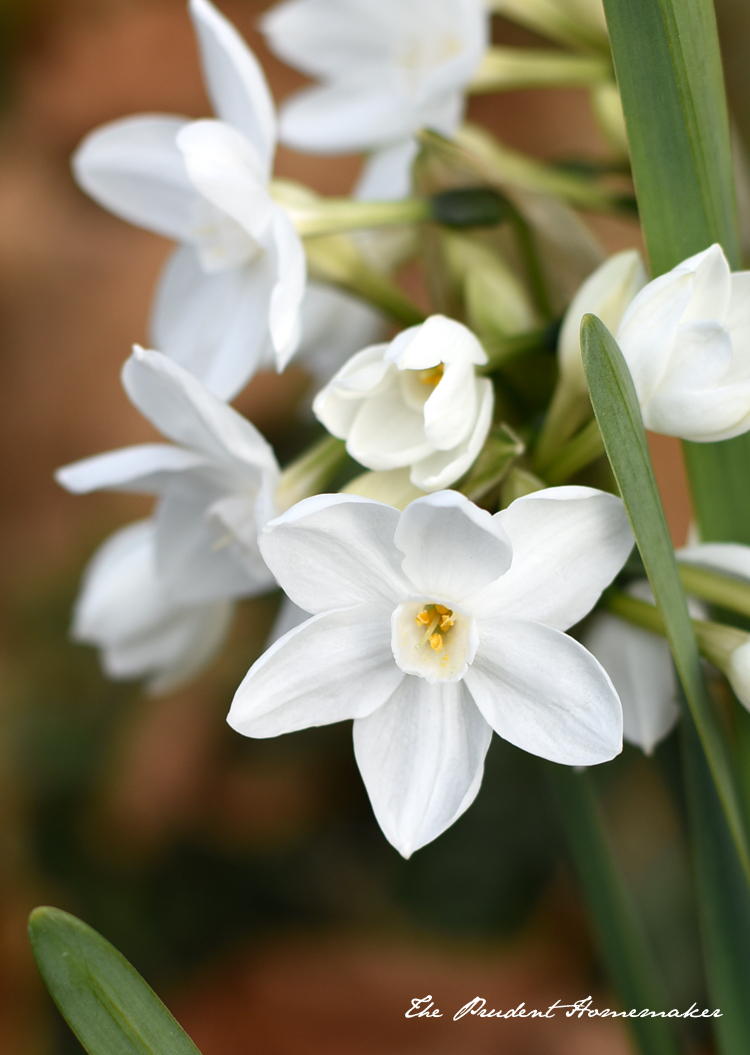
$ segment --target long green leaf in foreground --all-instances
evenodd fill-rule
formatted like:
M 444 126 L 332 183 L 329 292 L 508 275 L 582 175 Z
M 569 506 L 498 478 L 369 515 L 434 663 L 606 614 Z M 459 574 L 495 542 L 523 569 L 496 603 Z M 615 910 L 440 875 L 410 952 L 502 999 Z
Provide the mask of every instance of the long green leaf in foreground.
M 629 371 L 617 344 L 603 323 L 593 315 L 585 315 L 582 323 L 581 336 L 583 358 L 591 399 L 609 460 L 629 516 L 643 561 L 655 598 L 663 617 L 677 672 L 745 874 L 750 881 L 750 858 L 742 807 L 727 746 L 706 690 L 697 645 L 687 609 L 674 552 L 654 476 L 638 401 Z
M 97 932 L 75 917 L 55 908 L 41 907 L 34 910 L 29 921 L 30 942 L 41 975 L 57 1006 L 89 1055 L 201 1055 L 197 1048 L 153 991 L 125 958 Z
M 692 846 L 708 988 L 715 1005 L 722 1013 L 714 1022 L 719 1051 L 724 1055 L 747 1055 L 750 1049 L 750 896 L 714 786 L 694 728 L 685 722 L 683 737 L 686 796 L 691 820 Z
M 662 1011 L 666 1008 L 666 994 L 640 919 L 608 842 L 590 771 L 577 773 L 568 767 L 548 764 L 547 769 L 573 858 L 603 955 L 622 1005 L 627 1009 Z M 668 1019 L 635 1018 L 627 1019 L 642 1055 L 677 1055 L 681 1049 L 673 1023 Z

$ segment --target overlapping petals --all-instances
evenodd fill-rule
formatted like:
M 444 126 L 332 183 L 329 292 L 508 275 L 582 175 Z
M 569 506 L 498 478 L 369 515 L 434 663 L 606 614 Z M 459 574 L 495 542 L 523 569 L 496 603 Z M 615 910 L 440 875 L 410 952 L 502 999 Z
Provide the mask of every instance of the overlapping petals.
M 287 214 L 270 198 L 268 187 L 277 137 L 273 102 L 260 65 L 235 30 L 207 0 L 190 0 L 190 11 L 197 34 L 209 93 L 220 120 L 191 122 L 184 118 L 149 115 L 117 121 L 89 135 L 74 157 L 74 171 L 81 186 L 101 204 L 123 218 L 183 243 L 166 268 L 157 294 L 152 321 L 153 342 L 225 400 L 237 394 L 259 367 L 274 364 L 282 370 L 295 350 L 300 336 L 299 312 L 305 285 L 305 252 Z
M 206 665 L 223 642 L 230 623 L 233 607 L 231 601 L 221 600 L 192 605 L 174 600 L 161 582 L 157 569 L 155 524 L 151 521 L 141 521 L 120 530 L 103 544 L 89 563 L 75 608 L 72 633 L 75 640 L 99 647 L 105 672 L 114 679 L 147 678 L 147 688 L 154 693 L 165 692 L 188 680 Z
M 612 758 L 621 748 L 622 719 L 619 701 L 606 673 L 590 654 L 556 627 L 571 625 L 590 609 L 622 565 L 633 543 L 623 505 L 613 496 L 585 488 L 564 488 L 525 497 L 494 517 L 455 492 L 439 492 L 414 500 L 402 513 L 387 505 L 350 495 L 321 495 L 305 500 L 266 526 L 258 543 L 269 566 L 294 603 L 316 615 L 281 638 L 249 671 L 231 706 L 229 724 L 248 736 L 266 736 L 349 717 L 354 719 L 355 754 L 377 818 L 387 837 L 406 856 L 438 835 L 466 809 L 476 795 L 492 729 L 524 749 L 566 764 L 590 764 Z M 526 608 L 520 584 L 526 574 L 531 584 Z M 544 600 L 541 585 L 545 580 L 552 599 Z M 557 576 L 560 564 L 573 568 Z
M 623 318 L 616 337 L 631 372 L 646 426 L 654 431 L 698 442 L 713 442 L 731 438 L 750 430 L 750 272 L 731 272 L 720 247 L 715 244 L 648 284 L 634 299 Z
M 350 455 L 372 470 L 386 470 L 409 466 L 411 482 L 426 492 L 447 487 L 465 473 L 478 456 L 491 425 L 494 398 L 490 380 L 476 376 L 475 367 L 486 362 L 486 354 L 470 330 L 454 320 L 435 314 L 423 324 L 403 331 L 389 344 L 370 346 L 352 357 L 317 396 L 312 409 L 332 434 L 346 441 Z
M 123 382 L 133 403 L 161 432 L 181 446 L 147 444 L 100 455 L 60 469 L 56 477 L 67 489 L 79 493 L 104 488 L 158 494 L 159 500 L 155 514 L 155 550 L 160 586 L 173 601 L 194 604 L 259 593 L 273 586 L 273 579 L 257 549 L 257 533 L 274 512 L 273 497 L 278 481 L 278 468 L 272 450 L 253 425 L 205 389 L 194 377 L 160 353 L 137 348 L 123 369 Z

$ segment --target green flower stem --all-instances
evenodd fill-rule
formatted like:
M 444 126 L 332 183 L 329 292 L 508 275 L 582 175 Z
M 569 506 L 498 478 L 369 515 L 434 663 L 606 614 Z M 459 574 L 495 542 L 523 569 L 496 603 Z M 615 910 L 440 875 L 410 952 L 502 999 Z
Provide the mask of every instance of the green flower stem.
M 608 970 L 625 1009 L 661 1011 L 667 1008 L 667 998 L 639 917 L 609 844 L 590 771 L 576 772 L 566 767 L 549 765 L 548 769 L 555 797 L 588 908 Z M 641 1055 L 677 1055 L 682 1050 L 670 1019 L 627 1018 Z
M 301 238 L 344 233 L 359 230 L 419 222 L 429 220 L 433 214 L 428 200 L 413 198 L 397 201 L 373 202 L 359 201 L 347 198 L 319 198 L 306 203 L 283 204 Z
M 561 51 L 507 47 L 493 47 L 488 50 L 468 87 L 469 92 L 479 93 L 539 87 L 587 87 L 611 80 L 613 73 L 611 64 L 605 57 L 574 55 Z
M 562 447 L 558 454 L 541 473 L 551 486 L 563 484 L 578 472 L 597 459 L 603 456 L 605 452 L 603 441 L 596 419 L 592 418 L 590 422 Z
M 483 336 L 483 346 L 488 356 L 488 362 L 483 366 L 477 368 L 477 372 L 483 374 L 490 374 L 499 366 L 508 360 L 531 351 L 536 351 L 544 347 L 549 338 L 548 327 L 517 334 Z
M 284 469 L 281 474 L 275 497 L 276 507 L 282 512 L 306 497 L 322 492 L 344 463 L 347 457 L 344 441 L 327 435 L 313 445 Z
M 750 583 L 723 575 L 713 571 L 686 563 L 679 563 L 678 567 L 681 579 L 686 592 L 706 601 L 742 615 L 750 617 Z

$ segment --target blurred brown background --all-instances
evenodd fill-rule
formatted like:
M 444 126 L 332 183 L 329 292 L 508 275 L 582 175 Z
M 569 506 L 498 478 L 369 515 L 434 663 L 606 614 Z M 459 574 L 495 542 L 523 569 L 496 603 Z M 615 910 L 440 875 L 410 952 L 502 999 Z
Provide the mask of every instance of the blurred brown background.
M 163 995 L 206 1055 L 289 1052 L 364 1055 L 453 1051 L 618 1055 L 630 1050 L 619 1024 L 557 1019 L 543 1022 L 449 1019 L 455 1010 L 479 993 L 494 1007 L 540 1007 L 593 995 L 599 1007 L 609 1000 L 568 872 L 559 863 L 554 825 L 544 810 L 533 765 L 494 744 L 486 786 L 468 819 L 407 865 L 397 859 L 371 820 L 344 729 L 319 730 L 267 744 L 242 742 L 223 725 L 233 688 L 262 644 L 252 630 L 270 606 L 246 606 L 225 656 L 194 688 L 156 701 L 101 679 L 93 653 L 66 641 L 69 613 L 84 562 L 108 532 L 149 509 L 139 498 L 105 495 L 74 499 L 55 486 L 51 472 L 64 462 L 148 438 L 150 432 L 119 388 L 119 370 L 133 342 L 145 342 L 149 304 L 168 244 L 103 212 L 78 190 L 70 177 L 69 155 L 86 132 L 105 121 L 140 111 L 208 114 L 191 27 L 182 0 L 3 0 L 4 103 L 0 119 L 0 357 L 2 521 L 0 567 L 0 1048 L 9 1055 L 41 1055 L 78 1050 L 52 1013 L 27 949 L 24 920 L 34 904 L 52 903 L 80 914 L 122 948 Z M 512 146 L 546 157 L 603 156 L 584 92 L 535 91 L 475 99 L 470 112 Z M 656 790 L 630 776 L 613 777 L 612 822 L 627 848 L 633 819 L 623 804 L 637 784 L 653 816 L 639 831 L 629 866 L 635 883 L 646 877 L 673 843 L 674 821 Z M 241 407 L 271 439 L 282 430 L 302 381 L 292 370 L 289 378 L 260 377 L 241 398 Z M 359 159 L 304 157 L 280 148 L 276 171 L 328 193 L 345 194 L 356 176 Z M 267 54 L 254 25 L 266 2 L 219 0 L 259 56 L 279 100 L 303 80 Z M 660 440 L 654 450 L 676 540 L 683 541 L 689 514 L 676 444 Z M 636 229 L 627 222 L 599 219 L 595 225 L 609 252 L 636 243 Z M 440 1020 L 404 1020 L 411 999 L 431 993 L 444 1015 Z M 455 862 L 475 855 L 477 873 Z M 509 41 L 520 36 L 508 25 L 497 28 Z

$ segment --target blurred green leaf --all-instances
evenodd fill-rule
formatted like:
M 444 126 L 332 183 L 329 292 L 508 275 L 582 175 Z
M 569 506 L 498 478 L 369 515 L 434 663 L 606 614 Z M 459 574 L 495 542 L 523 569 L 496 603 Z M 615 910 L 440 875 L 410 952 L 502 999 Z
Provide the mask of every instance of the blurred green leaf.
M 201 1055 L 164 1005 L 127 960 L 97 932 L 75 917 L 55 908 L 41 907 L 34 910 L 29 921 L 30 942 L 41 974 L 56 1004 L 85 1049 L 92 1055 Z

